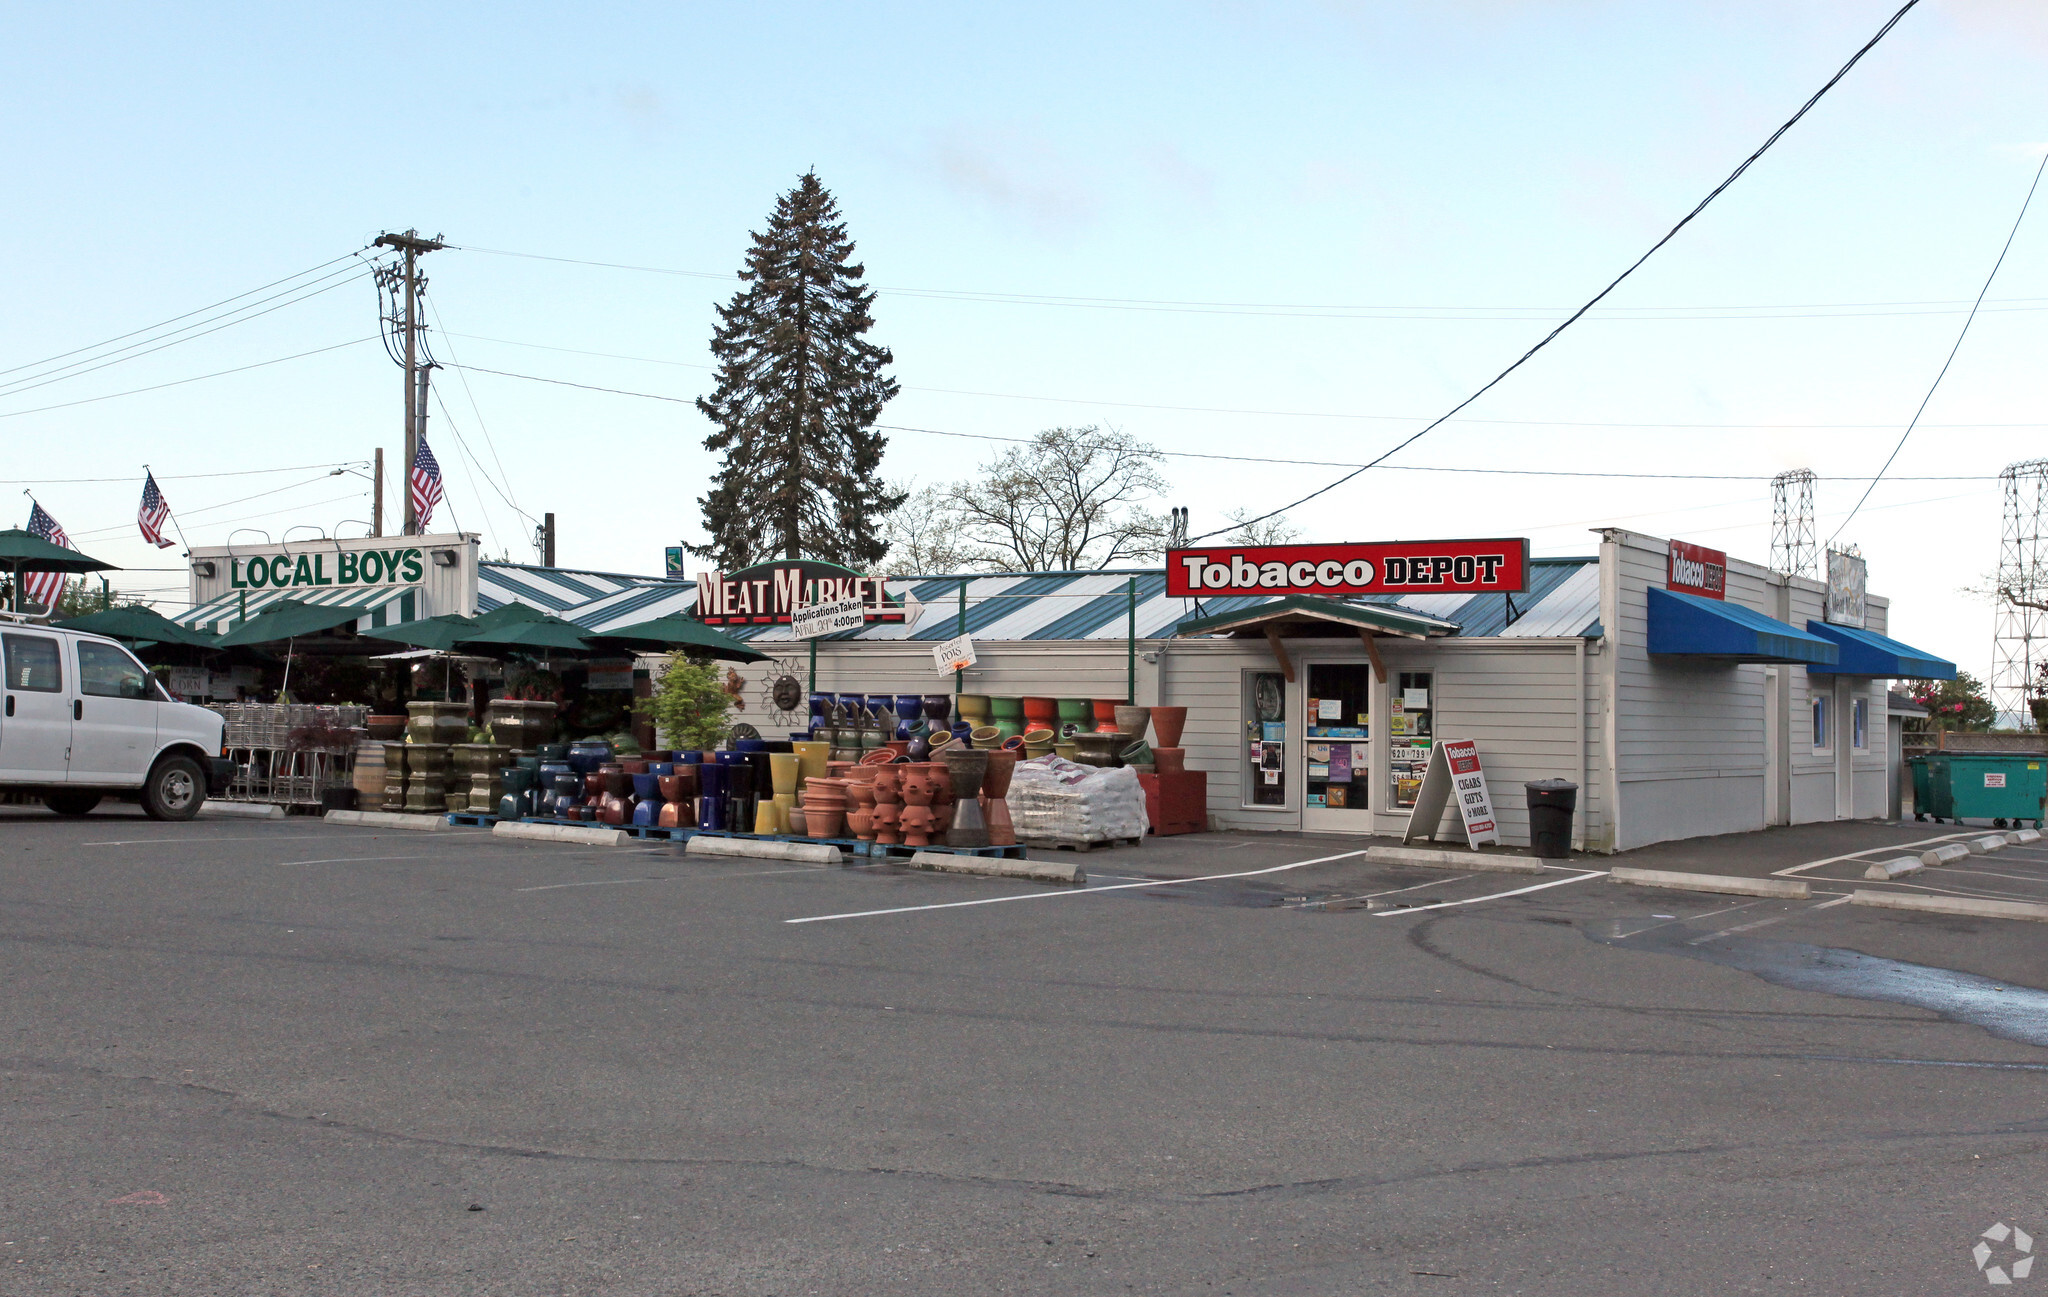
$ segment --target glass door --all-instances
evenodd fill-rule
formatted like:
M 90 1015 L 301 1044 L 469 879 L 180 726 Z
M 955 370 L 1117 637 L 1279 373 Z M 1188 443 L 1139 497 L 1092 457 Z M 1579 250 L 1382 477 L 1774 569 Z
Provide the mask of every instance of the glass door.
M 1308 663 L 1306 676 L 1303 744 L 1304 828 L 1310 830 L 1370 833 L 1370 708 L 1371 668 L 1362 663 Z

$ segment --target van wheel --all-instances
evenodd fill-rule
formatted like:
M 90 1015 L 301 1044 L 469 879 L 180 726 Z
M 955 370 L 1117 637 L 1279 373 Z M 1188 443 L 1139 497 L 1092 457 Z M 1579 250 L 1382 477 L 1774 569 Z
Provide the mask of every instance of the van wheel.
M 147 815 L 153 819 L 180 821 L 194 819 L 205 799 L 204 777 L 199 767 L 190 757 L 168 756 L 159 761 L 151 771 L 143 788 L 142 805 Z
M 102 800 L 101 794 L 82 791 L 68 791 L 48 794 L 44 797 L 45 805 L 57 815 L 69 817 L 81 817 L 92 811 Z

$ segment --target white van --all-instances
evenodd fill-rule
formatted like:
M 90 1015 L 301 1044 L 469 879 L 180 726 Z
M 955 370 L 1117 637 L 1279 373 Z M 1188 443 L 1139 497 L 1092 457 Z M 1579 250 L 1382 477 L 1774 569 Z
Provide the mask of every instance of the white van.
M 38 795 L 51 810 L 68 817 L 87 814 L 107 796 L 138 800 L 151 818 L 184 821 L 196 815 L 210 791 L 222 789 L 233 768 L 224 757 L 224 719 L 208 709 L 174 701 L 125 647 L 106 637 L 0 617 L 0 661 L 5 663 L 0 705 L 0 791 Z

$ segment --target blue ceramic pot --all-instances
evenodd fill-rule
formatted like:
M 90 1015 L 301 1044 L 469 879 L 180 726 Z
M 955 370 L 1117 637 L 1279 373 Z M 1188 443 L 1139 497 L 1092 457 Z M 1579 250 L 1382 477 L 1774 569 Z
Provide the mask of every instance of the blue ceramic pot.
M 634 796 L 644 802 L 657 800 L 659 796 L 657 777 L 653 772 L 648 774 L 636 774 L 631 777 Z
M 654 824 L 655 817 L 658 813 L 658 803 L 651 801 L 643 801 L 635 806 L 632 818 L 632 823 L 637 826 L 650 826 Z
M 675 763 L 668 761 L 657 761 L 649 763 L 649 772 L 654 775 L 659 776 L 673 775 Z
M 699 791 L 701 796 L 711 798 L 722 798 L 726 791 L 728 773 L 732 767 L 722 764 L 704 764 L 698 768 Z
M 567 759 L 572 768 L 579 773 L 587 774 L 596 772 L 600 765 L 612 761 L 614 754 L 610 744 L 602 741 L 579 741 L 569 745 Z
M 814 727 L 824 723 L 834 699 L 831 694 L 819 692 L 810 693 L 808 700 L 809 712 Z
M 699 799 L 699 823 L 702 828 L 715 830 L 724 828 L 723 805 L 723 798 L 716 796 L 704 796 Z
M 969 740 L 972 732 L 972 727 L 964 722 L 951 725 L 951 732 L 957 740 Z
M 742 754 L 757 752 L 764 752 L 768 750 L 768 741 L 761 739 L 740 739 L 735 745 L 738 752 Z
M 516 820 L 522 817 L 522 793 L 508 793 L 500 797 L 495 813 L 499 820 Z

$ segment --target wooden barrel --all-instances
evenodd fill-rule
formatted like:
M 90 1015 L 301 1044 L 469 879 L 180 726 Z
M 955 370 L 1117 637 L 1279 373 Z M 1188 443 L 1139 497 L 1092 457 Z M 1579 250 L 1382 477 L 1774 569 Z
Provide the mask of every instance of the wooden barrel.
M 369 809 L 378 809 L 385 794 L 385 763 L 383 743 L 376 741 L 364 741 L 355 750 L 353 784 L 358 794 L 357 805 Z

